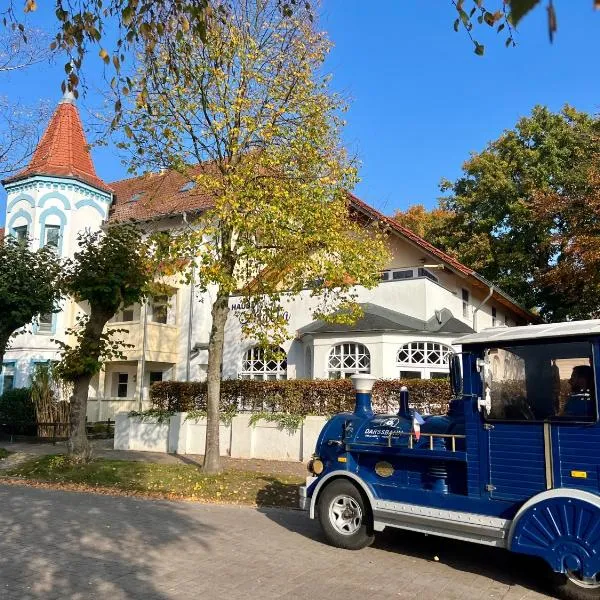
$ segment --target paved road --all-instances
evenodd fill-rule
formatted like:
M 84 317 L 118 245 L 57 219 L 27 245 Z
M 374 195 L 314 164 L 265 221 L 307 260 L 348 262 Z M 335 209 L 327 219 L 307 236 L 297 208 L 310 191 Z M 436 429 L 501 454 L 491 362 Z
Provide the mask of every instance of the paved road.
M 155 501 L 0 485 L 0 600 L 150 600 L 307 598 L 311 600 L 386 599 L 479 599 L 528 600 L 548 598 L 535 589 L 537 564 L 501 551 L 403 532 L 383 532 L 373 547 L 359 552 L 342 551 L 324 544 L 317 525 L 298 511 Z

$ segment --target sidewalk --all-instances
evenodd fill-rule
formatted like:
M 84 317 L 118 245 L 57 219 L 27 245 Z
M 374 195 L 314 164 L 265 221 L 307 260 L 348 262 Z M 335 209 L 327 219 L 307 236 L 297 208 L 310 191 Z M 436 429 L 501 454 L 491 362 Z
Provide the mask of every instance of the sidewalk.
M 133 461 L 160 464 L 194 464 L 201 466 L 203 462 L 203 455 L 183 455 L 125 450 L 113 450 L 113 439 L 106 440 L 90 440 L 94 458 L 104 458 L 115 460 Z M 262 473 L 267 472 L 274 474 L 304 476 L 306 472 L 306 466 L 300 462 L 273 461 L 254 459 L 234 459 L 227 457 L 222 457 L 223 466 L 225 470 L 235 470 L 254 471 Z M 55 454 L 66 454 L 66 442 L 60 442 L 49 444 L 11 443 L 6 441 L 0 442 L 0 446 L 12 453 L 8 458 L 0 461 L 0 470 L 9 469 L 33 457 Z

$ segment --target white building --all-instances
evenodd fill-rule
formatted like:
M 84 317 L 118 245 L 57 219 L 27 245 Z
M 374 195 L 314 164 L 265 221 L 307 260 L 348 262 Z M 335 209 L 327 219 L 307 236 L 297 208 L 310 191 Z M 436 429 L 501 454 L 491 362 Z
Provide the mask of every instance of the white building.
M 290 340 L 283 347 L 286 361 L 266 361 L 251 340 L 242 339 L 239 318 L 232 312 L 227 325 L 223 377 L 260 379 L 342 377 L 361 370 L 385 378 L 412 377 L 425 378 L 446 377 L 446 358 L 455 337 L 485 327 L 524 324 L 534 319 L 530 313 L 473 271 L 352 195 L 350 208 L 359 218 L 382 221 L 389 232 L 391 258 L 376 289 L 358 289 L 358 299 L 363 305 L 365 317 L 351 327 L 312 322 L 309 294 L 301 294 L 287 303 Z M 27 169 L 3 182 L 7 192 L 6 235 L 28 237 L 34 246 L 53 245 L 62 257 L 74 255 L 77 233 L 85 228 L 99 228 L 109 221 L 133 220 L 149 231 L 176 229 L 210 206 L 210 200 L 180 175 L 169 171 L 105 184 L 96 174 L 73 98 L 65 97 L 59 104 Z M 182 285 L 172 298 L 159 297 L 142 306 L 125 307 L 113 320 L 114 324 L 128 329 L 127 341 L 134 345 L 124 361 L 108 363 L 92 385 L 88 418 L 105 419 L 119 410 L 141 408 L 147 399 L 150 384 L 163 379 L 198 380 L 205 376 L 210 319 L 210 294 L 199 295 L 191 286 Z M 34 364 L 58 359 L 56 339 L 63 339 L 81 306 L 67 301 L 58 313 L 41 316 L 39 325 L 16 337 L 4 358 L 0 388 L 27 386 Z

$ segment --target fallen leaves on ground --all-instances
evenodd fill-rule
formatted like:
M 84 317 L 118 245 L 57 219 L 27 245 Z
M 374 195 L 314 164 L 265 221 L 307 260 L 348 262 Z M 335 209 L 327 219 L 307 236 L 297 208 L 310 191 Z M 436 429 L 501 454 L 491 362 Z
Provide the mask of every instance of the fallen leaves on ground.
M 13 469 L 5 472 L 6 476 L 0 480 L 6 483 L 32 484 L 41 487 L 59 487 L 67 489 L 107 494 L 124 494 L 155 498 L 184 499 L 193 501 L 268 506 L 298 507 L 297 490 L 303 479 L 295 475 L 283 475 L 279 473 L 249 471 L 230 469 L 218 475 L 206 475 L 195 465 L 175 465 L 104 459 L 100 458 L 86 464 L 73 464 L 65 455 L 51 455 L 33 458 Z

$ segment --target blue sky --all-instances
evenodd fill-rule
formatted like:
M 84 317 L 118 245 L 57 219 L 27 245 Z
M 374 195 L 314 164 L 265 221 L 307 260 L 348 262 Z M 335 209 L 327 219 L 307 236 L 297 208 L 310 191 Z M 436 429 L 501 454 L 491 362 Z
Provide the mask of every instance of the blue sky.
M 593 12 L 591 0 L 557 3 L 558 31 L 554 44 L 549 44 L 543 6 L 524 19 L 517 36 L 518 47 L 505 49 L 503 36 L 482 30 L 477 35 L 486 45 L 485 57 L 477 57 L 465 32 L 453 32 L 454 12 L 449 0 L 432 3 L 419 0 L 384 0 L 376 3 L 363 0 L 323 0 L 321 24 L 336 45 L 328 60 L 328 70 L 334 75 L 333 86 L 351 100 L 344 139 L 350 151 L 359 157 L 361 181 L 355 192 L 363 199 L 388 214 L 418 202 L 432 207 L 439 195 L 440 178 L 456 178 L 470 151 L 477 151 L 539 103 L 558 111 L 565 102 L 587 112 L 598 113 L 600 106 L 600 82 L 597 59 L 600 54 L 600 12 Z M 0 94 L 24 103 L 46 98 L 53 104 L 59 100 L 64 61 L 56 60 L 56 64 L 40 66 L 0 79 Z M 102 67 L 94 49 L 87 62 L 88 97 L 78 103 L 85 124 L 90 122 L 90 107 L 96 105 L 102 84 Z M 126 176 L 126 167 L 120 162 L 114 147 L 93 149 L 97 172 L 106 182 Z M 51 31 L 55 26 L 50 0 L 43 1 L 33 23 Z M 4 220 L 4 198 L 0 196 L 0 225 Z

